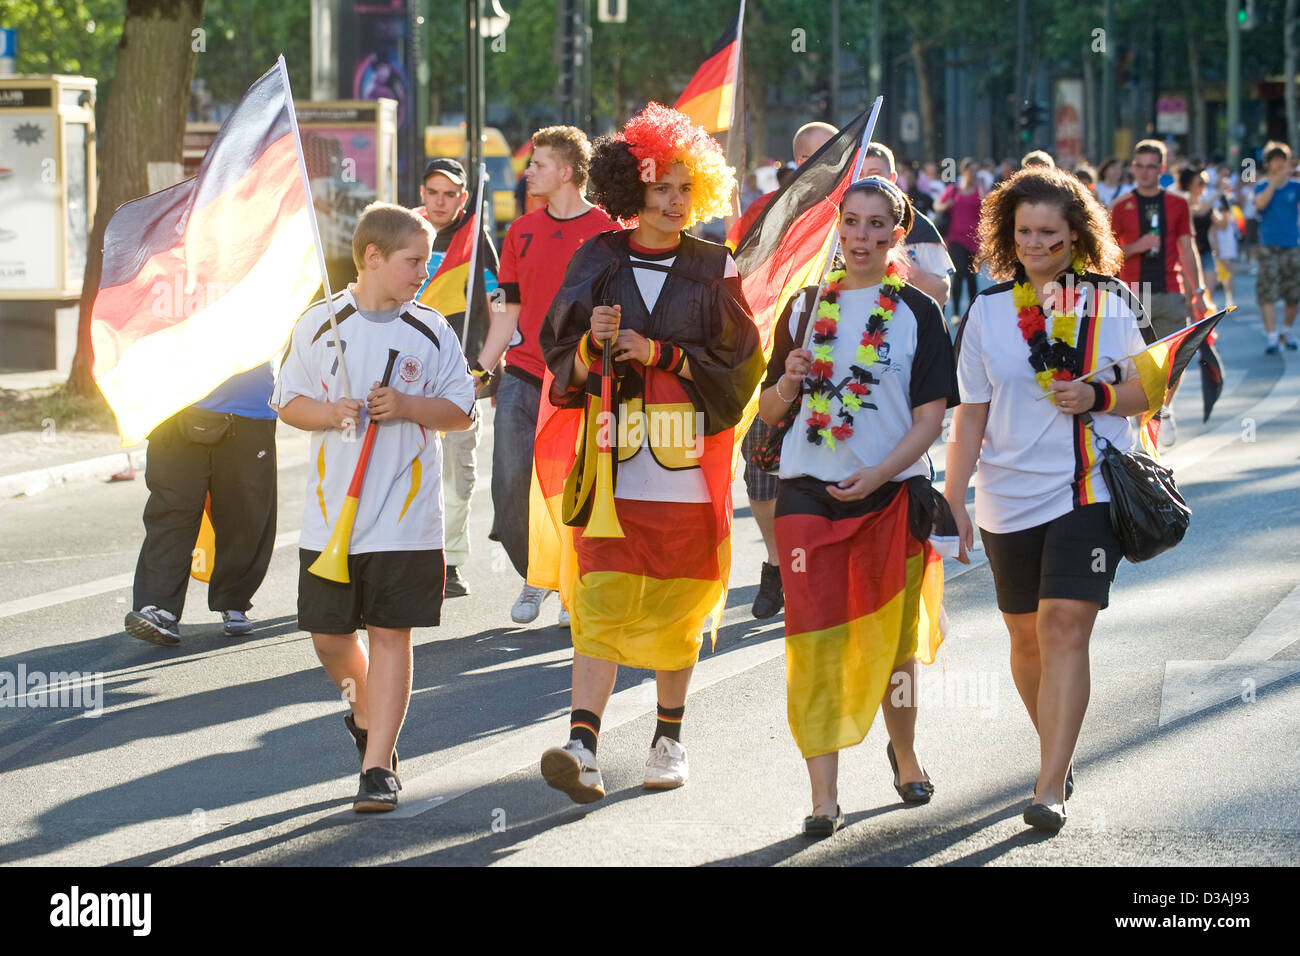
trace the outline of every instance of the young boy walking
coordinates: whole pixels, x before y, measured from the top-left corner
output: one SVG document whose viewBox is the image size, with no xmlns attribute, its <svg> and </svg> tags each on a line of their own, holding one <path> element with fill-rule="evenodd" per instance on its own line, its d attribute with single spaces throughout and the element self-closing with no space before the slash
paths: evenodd
<svg viewBox="0 0 1300 956">
<path fill-rule="evenodd" d="M 327 673 L 349 698 L 352 711 L 344 719 L 361 755 L 361 778 L 353 809 L 360 813 L 395 809 L 398 789 L 396 740 L 408 706 L 412 674 L 411 628 L 438 625 L 444 584 L 440 433 L 468 429 L 476 416 L 474 380 L 455 334 L 439 312 L 411 300 L 426 277 L 433 231 L 422 217 L 402 207 L 376 202 L 364 210 L 351 243 L 358 281 L 332 298 L 341 347 L 335 343 L 324 300 L 308 308 L 296 325 L 271 399 L 284 423 L 313 432 L 300 546 L 298 625 L 311 633 L 316 653 Z M 327 580 L 308 571 L 327 544 L 345 503 L 363 444 L 364 430 L 371 421 L 378 424 L 347 550 L 348 584 Z M 350 382 L 365 399 L 343 393 L 341 363 L 345 363 Z M 357 634 L 360 627 L 367 630 L 370 653 Z M 380 382 L 391 361 L 388 385 Z"/>
</svg>

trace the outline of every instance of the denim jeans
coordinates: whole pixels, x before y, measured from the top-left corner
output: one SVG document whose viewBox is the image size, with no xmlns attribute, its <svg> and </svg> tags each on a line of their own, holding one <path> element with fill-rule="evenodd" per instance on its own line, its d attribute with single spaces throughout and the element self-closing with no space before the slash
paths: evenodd
<svg viewBox="0 0 1300 956">
<path fill-rule="evenodd" d="M 529 538 L 529 493 L 533 462 L 533 449 L 542 388 L 506 372 L 501 379 L 496 398 L 491 485 L 494 512 L 493 533 L 505 549 L 514 567 L 522 578 L 527 574 Z"/>
</svg>

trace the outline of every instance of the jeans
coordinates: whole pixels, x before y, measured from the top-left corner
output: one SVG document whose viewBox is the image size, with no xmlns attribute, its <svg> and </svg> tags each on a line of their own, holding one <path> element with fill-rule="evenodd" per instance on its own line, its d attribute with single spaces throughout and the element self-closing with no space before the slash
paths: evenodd
<svg viewBox="0 0 1300 956">
<path fill-rule="evenodd" d="M 503 545 L 516 571 L 523 577 L 527 575 L 529 536 L 529 495 L 533 464 L 533 450 L 542 388 L 508 372 L 502 375 L 496 398 L 491 486 L 494 513 L 493 534 Z"/>
</svg>

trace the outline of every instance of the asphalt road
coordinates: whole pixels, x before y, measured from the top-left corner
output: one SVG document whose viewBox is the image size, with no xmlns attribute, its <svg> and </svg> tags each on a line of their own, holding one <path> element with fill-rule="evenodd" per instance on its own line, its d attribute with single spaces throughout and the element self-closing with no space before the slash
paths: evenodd
<svg viewBox="0 0 1300 956">
<path fill-rule="evenodd" d="M 1200 386 L 1194 368 L 1178 398 L 1179 441 L 1166 455 L 1196 515 L 1179 548 L 1145 565 L 1124 565 L 1092 640 L 1092 698 L 1076 757 L 1077 789 L 1065 830 L 1051 840 L 1031 833 L 1020 820 L 1037 772 L 1037 743 L 1009 676 L 1007 646 L 987 565 L 951 566 L 946 598 L 952 630 L 936 664 L 922 672 L 919 750 L 938 791 L 931 805 L 907 809 L 892 791 L 882 723 L 841 759 L 840 794 L 850 825 L 833 839 L 810 845 L 797 832 L 810 803 L 806 773 L 786 722 L 781 618 L 759 623 L 749 616 L 763 552 L 739 482 L 732 590 L 717 647 L 702 654 L 688 702 L 684 735 L 693 776 L 682 790 L 648 794 L 639 783 L 655 720 L 651 674 L 623 669 L 601 734 L 600 759 L 609 796 L 582 808 L 543 785 L 539 753 L 567 737 L 570 644 L 552 597 L 535 626 L 514 627 L 508 613 L 520 584 L 499 546 L 488 541 L 490 429 L 484 432 L 472 521 L 474 554 L 465 571 L 474 593 L 445 604 L 442 627 L 416 631 L 414 691 L 401 739 L 403 802 L 396 814 L 358 817 L 349 810 L 358 771 L 340 700 L 295 622 L 296 540 L 305 483 L 305 441 L 286 428 L 281 443 L 279 545 L 252 613 L 259 631 L 245 639 L 226 639 L 199 583 L 191 587 L 179 648 L 163 650 L 121 632 L 141 530 L 144 482 L 63 486 L 29 498 L 0 501 L 0 672 L 102 674 L 102 714 L 89 717 L 84 707 L 0 707 L 0 862 L 26 864 L 340 864 L 571 865 L 584 864 L 791 865 L 1293 864 L 1300 860 L 1300 680 L 1300 356 L 1265 357 L 1255 309 L 1246 306 L 1220 326 L 1229 386 L 1208 426 L 1200 423 Z"/>
</svg>

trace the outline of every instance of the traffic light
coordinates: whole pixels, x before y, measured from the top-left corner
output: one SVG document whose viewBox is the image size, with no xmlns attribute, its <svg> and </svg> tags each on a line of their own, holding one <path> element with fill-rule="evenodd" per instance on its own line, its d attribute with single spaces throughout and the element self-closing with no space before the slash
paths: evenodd
<svg viewBox="0 0 1300 956">
<path fill-rule="evenodd" d="M 1235 12 L 1237 25 L 1239 30 L 1248 30 L 1253 29 L 1256 23 L 1255 8 L 1255 0 L 1235 0 Z"/>
<path fill-rule="evenodd" d="M 1047 107 L 1042 103 L 1026 101 L 1022 104 L 1018 119 L 1021 141 L 1027 143 L 1031 141 L 1035 130 L 1047 121 L 1048 114 Z"/>
</svg>

